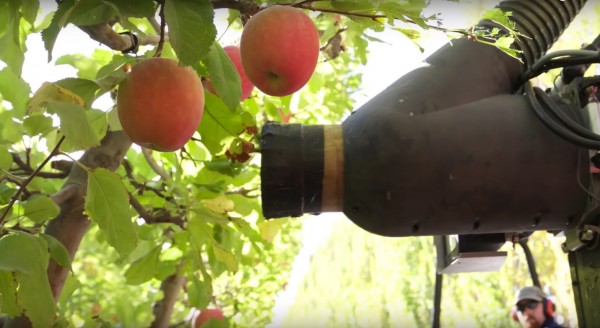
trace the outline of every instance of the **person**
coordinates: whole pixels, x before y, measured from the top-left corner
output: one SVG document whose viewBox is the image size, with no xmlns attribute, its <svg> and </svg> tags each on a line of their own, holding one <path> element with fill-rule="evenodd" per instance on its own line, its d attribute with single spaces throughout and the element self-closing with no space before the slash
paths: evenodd
<svg viewBox="0 0 600 328">
<path fill-rule="evenodd" d="M 564 328 L 555 321 L 554 314 L 554 305 L 551 300 L 549 300 L 540 288 L 536 286 L 529 286 L 521 289 L 518 294 L 515 304 L 517 315 L 524 328 Z"/>
</svg>

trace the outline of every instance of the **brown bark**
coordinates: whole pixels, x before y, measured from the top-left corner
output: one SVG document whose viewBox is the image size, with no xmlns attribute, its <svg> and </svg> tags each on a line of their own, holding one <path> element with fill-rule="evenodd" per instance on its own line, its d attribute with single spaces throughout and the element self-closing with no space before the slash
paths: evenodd
<svg viewBox="0 0 600 328">
<path fill-rule="evenodd" d="M 72 261 L 84 236 L 90 223 L 88 217 L 83 214 L 84 206 L 84 198 L 87 188 L 87 174 L 85 170 L 75 164 L 62 188 L 55 197 L 61 200 L 60 206 L 61 210 L 58 216 L 49 223 L 45 232 L 60 241 L 66 247 Z M 117 169 L 131 145 L 130 141 L 123 131 L 113 132 L 108 131 L 101 145 L 87 150 L 78 162 L 90 168 L 105 168 L 113 171 Z M 54 260 L 50 260 L 48 268 L 48 277 L 53 295 L 56 301 L 59 297 L 68 274 L 68 269 L 57 264 Z M 32 327 L 27 317 L 22 316 L 16 318 L 5 320 L 3 327 Z"/>
<path fill-rule="evenodd" d="M 170 276 L 161 283 L 161 289 L 163 292 L 163 299 L 156 303 L 153 310 L 155 318 L 151 325 L 151 328 L 165 328 L 169 326 L 169 322 L 172 314 L 175 302 L 178 300 L 180 291 L 186 279 L 178 273 L 175 274 Z"/>
<path fill-rule="evenodd" d="M 76 190 L 71 198 L 62 205 L 60 214 L 49 223 L 45 232 L 59 240 L 66 247 L 72 260 L 90 223 L 87 216 L 83 214 L 84 204 L 84 197 L 87 187 L 87 174 L 85 170 L 75 164 L 62 189 L 71 188 Z M 123 132 L 108 132 L 100 146 L 92 148 L 86 151 L 80 160 L 82 164 L 90 168 L 102 167 L 113 171 L 117 169 L 132 143 Z M 54 298 L 58 299 L 68 273 L 68 269 L 63 267 L 51 259 L 48 269 L 48 275 Z"/>
</svg>

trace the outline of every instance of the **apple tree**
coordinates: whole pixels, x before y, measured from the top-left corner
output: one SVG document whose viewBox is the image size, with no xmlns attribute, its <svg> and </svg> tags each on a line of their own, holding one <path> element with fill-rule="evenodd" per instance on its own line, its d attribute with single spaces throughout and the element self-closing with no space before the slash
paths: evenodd
<svg viewBox="0 0 600 328">
<path fill-rule="evenodd" d="M 306 1 L 293 2 L 238 0 L 9 0 L 0 2 L 0 195 L 0 325 L 5 327 L 146 326 L 192 325 L 199 309 L 218 308 L 224 318 L 209 320 L 211 325 L 262 326 L 270 322 L 275 295 L 283 289 L 294 257 L 300 248 L 300 221 L 265 221 L 260 209 L 260 128 L 264 122 L 337 123 L 354 108 L 352 93 L 359 89 L 361 77 L 354 68 L 367 62 L 367 47 L 383 29 L 394 29 L 414 40 L 423 29 L 440 29 L 436 16 L 424 16 L 425 0 L 395 1 Z M 58 79 L 44 75 L 45 82 L 35 89 L 22 73 L 30 53 L 27 41 L 40 36 L 49 63 L 75 67 L 77 75 Z M 71 53 L 55 57 L 55 45 L 67 29 L 78 29 L 80 37 L 97 41 L 90 55 Z M 267 36 L 265 45 L 243 29 L 255 17 L 271 8 L 295 9 L 294 13 L 283 21 L 267 18 L 259 31 Z M 276 71 L 267 71 L 266 82 L 260 82 L 261 65 L 273 65 L 303 80 L 283 92 L 268 92 Z M 300 18 L 315 25 L 315 37 L 285 31 Z M 242 33 L 241 50 L 230 44 L 221 44 L 217 26 L 226 26 L 225 33 Z M 149 69 L 136 78 L 144 63 L 160 58 L 171 63 L 170 69 Z M 305 51 L 313 54 L 315 64 L 298 65 L 294 56 Z M 458 35 L 472 32 L 454 29 Z"/>
</svg>

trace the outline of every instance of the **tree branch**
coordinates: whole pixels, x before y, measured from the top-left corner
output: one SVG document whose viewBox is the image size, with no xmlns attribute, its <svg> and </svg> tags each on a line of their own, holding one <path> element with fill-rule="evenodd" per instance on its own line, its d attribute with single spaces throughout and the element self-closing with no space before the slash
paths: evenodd
<svg viewBox="0 0 600 328">
<path fill-rule="evenodd" d="M 60 160 L 51 162 L 51 168 L 62 172 L 38 172 L 37 176 L 45 178 L 56 178 L 61 179 L 67 177 L 70 171 L 72 163 L 69 161 L 63 161 Z M 20 171 L 25 174 L 28 175 L 32 174 L 35 170 L 30 166 L 29 161 L 29 156 L 27 156 L 27 163 L 23 161 L 19 155 L 15 153 L 11 153 L 13 161 L 18 166 L 18 170 L 11 170 L 11 173 L 16 174 Z"/>
<path fill-rule="evenodd" d="M 164 43 L 165 39 L 165 35 L 166 21 L 164 11 L 164 5 L 165 7 L 164 1 L 161 1 L 159 6 L 160 6 L 159 12 L 160 22 L 160 38 L 155 52 L 154 57 L 160 57 L 162 53 Z"/>
<path fill-rule="evenodd" d="M 163 299 L 154 304 L 153 311 L 155 318 L 150 327 L 155 328 L 165 328 L 169 327 L 169 323 L 173 310 L 174 305 L 179 297 L 179 294 L 186 279 L 178 272 L 182 269 L 178 266 L 176 273 L 166 278 L 161 284 L 160 288 L 163 293 Z"/>
<path fill-rule="evenodd" d="M 178 216 L 172 216 L 167 213 L 157 216 L 149 213 L 143 206 L 134 196 L 130 194 L 130 203 L 134 209 L 138 212 L 139 216 L 148 224 L 171 223 L 183 228 L 184 222 L 182 218 Z"/>
<path fill-rule="evenodd" d="M 72 261 L 90 222 L 84 212 L 84 197 L 87 190 L 87 172 L 81 167 L 75 164 L 68 178 L 60 192 L 55 195 L 55 199 L 60 201 L 61 211 L 57 217 L 49 222 L 45 232 L 59 240 L 66 247 Z M 117 169 L 131 144 L 130 140 L 123 131 L 113 132 L 109 131 L 103 139 L 100 146 L 86 150 L 79 162 L 86 167 L 93 168 L 102 167 L 113 171 Z M 55 299 L 59 297 L 69 270 L 51 259 L 48 269 L 49 282 Z"/>
<path fill-rule="evenodd" d="M 58 142 L 54 148 L 42 163 L 38 167 L 35 171 L 31 173 L 27 179 L 20 184 L 18 191 L 14 194 L 9 203 L 0 217 L 0 226 L 1 226 L 9 212 L 21 195 L 26 189 L 27 185 L 37 176 L 42 169 L 51 159 L 53 157 L 58 153 L 61 145 L 65 138 L 64 135 Z"/>
<path fill-rule="evenodd" d="M 125 170 L 126 175 L 129 181 L 137 190 L 140 195 L 147 190 L 151 191 L 160 197 L 168 201 L 173 200 L 173 197 L 166 195 L 161 191 L 165 190 L 148 186 L 144 183 L 138 182 L 135 178 L 133 174 L 133 170 L 130 163 L 126 160 L 123 161 L 123 166 Z"/>
<path fill-rule="evenodd" d="M 61 191 L 55 195 L 58 199 L 62 199 L 60 214 L 48 223 L 44 233 L 52 236 L 65 246 L 72 262 L 74 258 L 80 243 L 84 236 L 90 223 L 84 212 L 84 198 L 87 187 L 87 172 L 78 165 L 74 165 Z M 86 150 L 79 162 L 86 167 L 93 168 L 103 167 L 115 171 L 131 145 L 130 141 L 123 131 L 113 132 L 109 131 L 103 139 L 100 146 Z M 50 286 L 55 300 L 59 298 L 69 271 L 51 259 L 47 269 Z M 5 320 L 4 327 L 31 327 L 31 324 L 25 315 Z"/>
<path fill-rule="evenodd" d="M 67 202 L 77 195 L 78 191 L 77 187 L 73 185 L 66 185 L 59 191 L 52 196 L 51 197 L 54 202 L 59 206 L 66 203 Z"/>
<path fill-rule="evenodd" d="M 164 181 L 170 181 L 171 179 L 171 175 L 160 166 L 158 164 L 152 156 L 152 150 L 146 148 L 142 148 L 142 153 L 147 162 L 154 172 L 160 176 Z"/>
</svg>

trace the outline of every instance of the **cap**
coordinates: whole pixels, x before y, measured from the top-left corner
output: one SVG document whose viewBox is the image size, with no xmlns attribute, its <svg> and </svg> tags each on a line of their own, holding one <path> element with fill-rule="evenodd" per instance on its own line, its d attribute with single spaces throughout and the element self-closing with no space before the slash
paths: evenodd
<svg viewBox="0 0 600 328">
<path fill-rule="evenodd" d="M 515 304 L 523 300 L 533 300 L 541 302 L 545 297 L 544 293 L 543 292 L 539 287 L 533 286 L 528 286 L 530 287 L 525 287 L 520 290 L 517 297 Z"/>
</svg>

